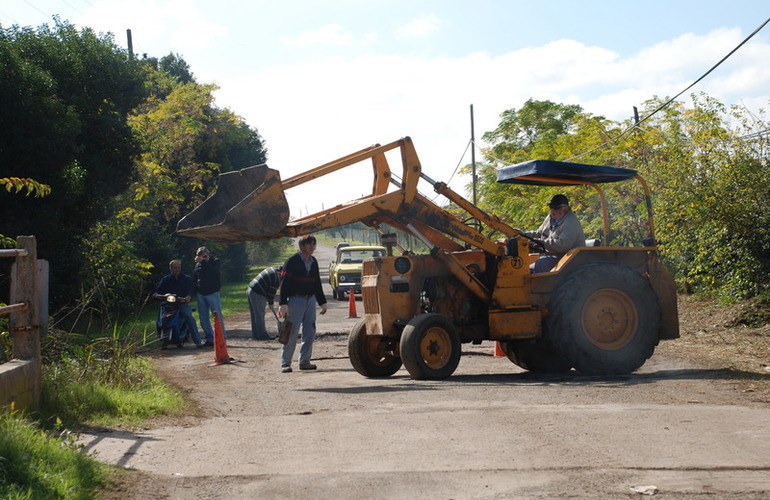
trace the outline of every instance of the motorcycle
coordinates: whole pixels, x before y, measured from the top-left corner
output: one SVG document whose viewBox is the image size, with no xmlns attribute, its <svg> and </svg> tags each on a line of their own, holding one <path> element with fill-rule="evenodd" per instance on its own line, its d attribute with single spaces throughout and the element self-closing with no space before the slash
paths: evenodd
<svg viewBox="0 0 770 500">
<path fill-rule="evenodd" d="M 179 309 L 181 304 L 188 302 L 174 294 L 169 293 L 158 297 L 160 301 L 159 315 L 156 324 L 158 337 L 161 343 L 161 349 L 167 349 L 169 345 L 175 345 L 179 348 L 183 347 L 185 341 L 189 339 L 186 322 L 180 318 Z"/>
</svg>

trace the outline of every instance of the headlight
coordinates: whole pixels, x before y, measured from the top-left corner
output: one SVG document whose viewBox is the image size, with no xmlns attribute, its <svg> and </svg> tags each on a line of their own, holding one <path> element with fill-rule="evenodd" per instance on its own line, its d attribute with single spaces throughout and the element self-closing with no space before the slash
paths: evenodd
<svg viewBox="0 0 770 500">
<path fill-rule="evenodd" d="M 394 267 L 397 272 L 404 274 L 410 271 L 411 267 L 411 262 L 408 258 L 404 257 L 398 257 L 394 263 Z"/>
</svg>

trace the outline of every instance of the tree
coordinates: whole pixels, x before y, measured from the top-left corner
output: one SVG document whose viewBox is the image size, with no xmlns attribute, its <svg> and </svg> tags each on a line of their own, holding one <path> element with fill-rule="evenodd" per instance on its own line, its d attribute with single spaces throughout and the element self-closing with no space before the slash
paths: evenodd
<svg viewBox="0 0 770 500">
<path fill-rule="evenodd" d="M 557 104 L 550 101 L 537 101 L 529 98 L 524 104 L 521 109 L 517 110 L 513 108 L 505 111 L 501 115 L 501 121 L 496 129 L 483 135 L 483 140 L 494 144 L 491 153 L 496 157 L 516 162 L 521 161 L 514 157 L 535 148 L 542 150 L 548 145 L 553 143 L 560 137 L 573 131 L 577 120 L 584 115 L 583 109 L 577 105 L 571 105 Z"/>
<path fill-rule="evenodd" d="M 143 151 L 136 164 L 136 176 L 128 189 L 115 199 L 116 216 L 95 226 L 91 239 L 103 244 L 90 246 L 87 258 L 87 281 L 90 287 L 105 286 L 105 291 L 98 297 L 105 301 L 100 310 L 134 307 L 166 271 L 168 262 L 173 258 L 183 258 L 183 271 L 191 273 L 193 249 L 203 243 L 223 258 L 223 279 L 244 279 L 247 263 L 245 245 L 230 246 L 175 236 L 177 221 L 215 191 L 218 173 L 265 162 L 266 152 L 259 134 L 231 111 L 214 106 L 213 85 L 202 85 L 166 72 L 162 63 L 157 69 L 153 58 L 143 62 L 146 80 L 153 94 L 130 115 L 128 122 Z M 173 71 L 188 67 L 184 61 L 174 55 Z M 109 245 L 106 241 L 119 241 L 120 245 Z M 117 259 L 121 259 L 121 264 L 111 264 Z M 144 286 L 136 286 L 137 278 Z"/>
<path fill-rule="evenodd" d="M 638 166 L 655 188 L 658 211 L 658 234 L 665 260 L 675 273 L 679 282 L 688 290 L 715 294 L 730 302 L 767 291 L 770 274 L 770 200 L 767 195 L 770 176 L 767 161 L 768 140 L 761 131 L 768 130 L 767 121 L 751 114 L 743 107 L 727 108 L 713 98 L 701 94 L 692 96 L 692 104 L 686 108 L 681 102 L 671 106 L 648 122 L 625 146 L 636 153 Z M 657 109 L 662 101 L 654 99 L 644 105 L 649 109 Z"/>
<path fill-rule="evenodd" d="M 51 261 L 51 297 L 55 307 L 79 294 L 80 249 L 90 226 L 107 214 L 108 200 L 125 189 L 133 174 L 133 156 L 139 151 L 125 117 L 144 97 L 143 75 L 139 67 L 127 61 L 127 54 L 115 45 L 111 35 L 98 35 L 89 29 L 77 30 L 72 25 L 56 20 L 55 27 L 44 25 L 37 29 L 14 27 L 0 29 L 0 145 L 0 177 L 10 177 L 13 172 L 23 171 L 26 175 L 51 186 L 51 196 L 23 202 L 14 197 L 0 198 L 0 209 L 4 215 L 5 234 L 33 234 L 37 235 L 39 255 Z"/>
<path fill-rule="evenodd" d="M 543 218 L 546 199 L 557 191 L 496 184 L 496 166 L 538 158 L 601 164 L 636 169 L 646 178 L 654 194 L 653 205 L 658 239 L 665 262 L 685 289 L 717 295 L 728 301 L 767 292 L 770 275 L 770 199 L 766 194 L 769 184 L 767 120 L 738 107 L 728 109 L 713 98 L 693 95 L 691 104 L 675 103 L 663 108 L 639 127 L 623 134 L 633 123 L 617 123 L 586 113 L 575 107 L 529 100 L 521 110 L 509 110 L 503 113 L 500 125 L 483 137 L 493 143 L 480 170 L 481 205 L 518 227 L 531 227 Z M 647 225 L 644 193 L 636 183 L 624 183 L 606 191 L 614 227 L 621 229 L 603 237 L 613 245 L 639 245 Z M 590 238 L 599 231 L 598 199 L 586 190 L 572 188 L 571 201 Z M 645 115 L 659 109 L 667 100 L 655 98 L 644 104 Z"/>
<path fill-rule="evenodd" d="M 484 208 L 503 217 L 512 225 L 525 229 L 538 226 L 546 213 L 547 201 L 556 193 L 567 192 L 574 209 L 581 211 L 581 218 L 588 234 L 596 234 L 601 227 L 600 214 L 591 208 L 597 205 L 593 193 L 578 189 L 564 188 L 543 189 L 496 182 L 497 166 L 517 163 L 533 159 L 558 159 L 565 160 L 586 150 L 589 146 L 602 143 L 610 130 L 618 126 L 603 118 L 586 113 L 579 105 L 568 105 L 530 99 L 519 109 L 510 109 L 501 113 L 501 121 L 496 129 L 483 135 L 483 139 L 493 145 L 485 154 L 486 161 L 478 167 L 480 204 Z"/>
</svg>

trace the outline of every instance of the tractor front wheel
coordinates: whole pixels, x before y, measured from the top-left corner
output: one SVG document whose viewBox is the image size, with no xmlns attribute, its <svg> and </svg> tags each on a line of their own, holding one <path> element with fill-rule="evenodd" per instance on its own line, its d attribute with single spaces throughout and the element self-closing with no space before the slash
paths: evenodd
<svg viewBox="0 0 770 500">
<path fill-rule="evenodd" d="M 443 379 L 452 375 L 459 363 L 461 352 L 461 343 L 455 327 L 447 318 L 441 315 L 429 313 L 416 316 L 407 324 L 402 333 L 400 341 L 400 351 L 404 366 L 414 379 Z"/>
<path fill-rule="evenodd" d="M 381 336 L 367 335 L 365 322 L 362 318 L 352 327 L 348 341 L 348 350 L 350 362 L 356 371 L 362 375 L 369 378 L 388 377 L 397 372 L 402 365 L 401 359 L 394 352 L 396 345 L 394 339 Z"/>
</svg>

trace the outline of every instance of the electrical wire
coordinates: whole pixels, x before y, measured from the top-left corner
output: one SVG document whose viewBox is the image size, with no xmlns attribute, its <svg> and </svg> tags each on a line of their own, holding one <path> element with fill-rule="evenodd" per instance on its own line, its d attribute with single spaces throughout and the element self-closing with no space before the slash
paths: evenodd
<svg viewBox="0 0 770 500">
<path fill-rule="evenodd" d="M 753 37 L 770 22 L 770 18 L 768 18 L 747 37 L 724 57 L 696 80 L 684 89 L 641 119 L 632 126 L 628 128 L 615 137 L 608 140 L 604 143 L 594 148 L 579 155 L 569 158 L 567 161 L 578 159 L 602 148 L 618 140 L 626 135 L 631 131 L 660 111 L 664 109 L 668 106 L 684 93 L 700 82 L 730 57 Z"/>
<path fill-rule="evenodd" d="M 2 16 L 10 20 L 12 24 L 18 25 L 19 23 L 12 17 L 8 15 L 1 11 L 0 12 L 0 16 Z"/>
<path fill-rule="evenodd" d="M 24 2 L 28 4 L 28 5 L 36 10 L 45 16 L 48 17 L 48 14 L 27 0 L 24 0 Z"/>
<path fill-rule="evenodd" d="M 454 170 L 445 184 L 449 185 L 453 178 L 458 171 L 461 165 L 466 154 L 473 143 L 473 140 L 469 140 Z M 441 194 L 437 193 L 430 201 L 435 201 Z"/>
</svg>

